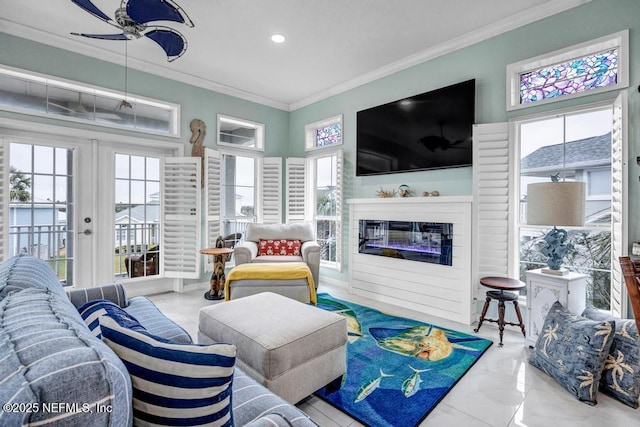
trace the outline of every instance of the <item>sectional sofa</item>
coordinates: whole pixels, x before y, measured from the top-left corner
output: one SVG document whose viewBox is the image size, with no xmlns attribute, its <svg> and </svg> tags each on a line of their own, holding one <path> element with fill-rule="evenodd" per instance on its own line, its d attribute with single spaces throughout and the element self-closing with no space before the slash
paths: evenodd
<svg viewBox="0 0 640 427">
<path fill-rule="evenodd" d="M 151 301 L 143 297 L 127 298 L 123 288 L 117 285 L 65 291 L 52 269 L 42 260 L 28 256 L 17 256 L 0 264 L 0 404 L 0 425 L 5 426 L 35 424 L 121 427 L 134 424 L 135 417 L 132 402 L 134 390 L 129 372 L 120 357 L 90 330 L 77 309 L 88 301 L 98 299 L 110 300 L 138 322 L 149 334 L 170 345 L 192 345 L 191 337 L 182 329 L 162 314 Z M 265 389 L 235 366 L 230 394 L 233 423 L 238 426 L 316 426 L 302 411 Z"/>
</svg>

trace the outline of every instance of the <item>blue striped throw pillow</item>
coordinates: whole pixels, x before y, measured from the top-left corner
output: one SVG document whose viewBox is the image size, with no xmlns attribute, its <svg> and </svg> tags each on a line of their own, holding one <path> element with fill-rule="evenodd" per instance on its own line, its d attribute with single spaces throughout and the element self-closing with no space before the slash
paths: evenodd
<svg viewBox="0 0 640 427">
<path fill-rule="evenodd" d="M 101 335 L 99 320 L 101 316 L 108 316 L 115 320 L 118 324 L 124 327 L 142 332 L 146 329 L 135 318 L 125 311 L 119 306 L 111 301 L 103 299 L 88 301 L 77 309 L 93 335 L 100 339 Z"/>
<path fill-rule="evenodd" d="M 108 316 L 101 316 L 99 320 L 103 341 L 121 358 L 130 374 L 133 388 L 134 425 L 172 425 L 189 426 L 194 425 L 233 426 L 232 407 L 232 384 L 236 352 L 236 345 L 222 343 L 206 345 L 186 344 L 179 344 L 142 332 L 135 331 L 121 326 Z"/>
</svg>

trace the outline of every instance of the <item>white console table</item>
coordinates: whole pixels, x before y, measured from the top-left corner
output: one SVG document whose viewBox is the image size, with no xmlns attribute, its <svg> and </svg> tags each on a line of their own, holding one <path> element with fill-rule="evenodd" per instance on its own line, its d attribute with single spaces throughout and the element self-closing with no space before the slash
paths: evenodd
<svg viewBox="0 0 640 427">
<path fill-rule="evenodd" d="M 585 308 L 587 275 L 572 272 L 563 276 L 542 273 L 540 269 L 526 271 L 527 307 L 528 313 L 525 344 L 534 347 L 542 329 L 545 318 L 549 310 L 555 301 L 559 301 L 562 305 L 574 314 L 581 314 Z"/>
</svg>

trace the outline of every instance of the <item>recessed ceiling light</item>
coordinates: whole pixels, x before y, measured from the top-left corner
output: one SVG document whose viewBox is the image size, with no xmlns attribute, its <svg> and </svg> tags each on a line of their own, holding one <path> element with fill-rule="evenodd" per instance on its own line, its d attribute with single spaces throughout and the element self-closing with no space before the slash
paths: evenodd
<svg viewBox="0 0 640 427">
<path fill-rule="evenodd" d="M 285 36 L 281 34 L 275 34 L 271 36 L 271 40 L 275 43 L 283 43 L 285 40 Z"/>
</svg>

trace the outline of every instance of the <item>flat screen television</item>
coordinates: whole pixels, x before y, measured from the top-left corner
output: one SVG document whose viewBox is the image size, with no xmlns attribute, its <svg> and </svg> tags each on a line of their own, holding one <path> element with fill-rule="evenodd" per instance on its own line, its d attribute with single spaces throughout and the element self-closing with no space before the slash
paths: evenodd
<svg viewBox="0 0 640 427">
<path fill-rule="evenodd" d="M 472 128 L 475 118 L 475 79 L 466 81 L 357 112 L 357 142 L 356 175 L 361 176 L 446 168 L 468 166 L 472 165 Z"/>
</svg>

